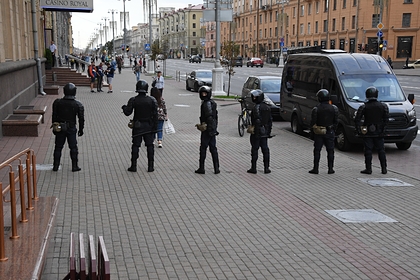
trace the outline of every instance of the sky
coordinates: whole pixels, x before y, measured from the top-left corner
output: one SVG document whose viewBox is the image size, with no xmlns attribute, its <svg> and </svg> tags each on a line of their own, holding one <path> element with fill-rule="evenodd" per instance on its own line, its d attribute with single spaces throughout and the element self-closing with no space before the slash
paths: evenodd
<svg viewBox="0 0 420 280">
<path fill-rule="evenodd" d="M 74 45 L 76 48 L 85 49 L 91 38 L 95 33 L 95 29 L 99 29 L 101 22 L 103 28 L 105 24 L 105 20 L 102 18 L 107 18 L 106 23 L 109 32 L 107 36 L 108 42 L 112 37 L 112 30 L 110 27 L 110 21 L 112 21 L 112 14 L 111 10 L 118 11 L 118 13 L 114 12 L 114 20 L 116 23 L 115 35 L 116 37 L 121 30 L 122 33 L 123 21 L 121 25 L 119 12 L 123 12 L 124 7 L 123 0 L 94 0 L 94 11 L 91 13 L 87 13 L 73 12 L 71 22 L 72 22 Z M 129 29 L 139 23 L 145 23 L 149 19 L 144 17 L 143 1 L 137 0 L 125 0 L 125 10 L 129 13 L 128 20 L 126 17 L 126 28 Z M 158 8 L 161 7 L 173 7 L 177 9 L 188 7 L 188 4 L 198 4 L 202 3 L 202 0 L 198 0 L 195 2 L 191 0 L 180 0 L 176 1 L 166 0 L 156 0 Z M 105 44 L 105 35 L 102 39 Z"/>
</svg>

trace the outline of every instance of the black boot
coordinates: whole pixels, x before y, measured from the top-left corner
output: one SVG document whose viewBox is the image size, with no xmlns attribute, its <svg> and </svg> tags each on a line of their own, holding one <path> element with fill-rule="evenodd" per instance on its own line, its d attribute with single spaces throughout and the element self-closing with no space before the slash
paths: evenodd
<svg viewBox="0 0 420 280">
<path fill-rule="evenodd" d="M 219 165 L 218 161 L 217 163 L 214 163 L 214 174 L 219 174 L 220 172 Z"/>
<path fill-rule="evenodd" d="M 311 174 L 318 174 L 319 172 L 319 163 L 314 163 L 314 165 L 313 169 L 312 169 L 308 172 Z"/>
<path fill-rule="evenodd" d="M 153 172 L 154 170 L 154 161 L 148 161 L 148 172 Z"/>
<path fill-rule="evenodd" d="M 218 154 L 217 152 L 213 152 L 212 155 L 213 164 L 214 168 L 214 174 L 218 174 L 220 173 L 219 164 Z"/>
<path fill-rule="evenodd" d="M 51 170 L 56 171 L 58 171 L 60 163 L 58 159 L 58 161 L 56 160 L 54 160 L 53 165 L 53 169 Z"/>
<path fill-rule="evenodd" d="M 200 163 L 199 167 L 196 171 L 195 169 L 195 173 L 200 174 L 205 174 L 204 164 L 202 164 Z"/>
<path fill-rule="evenodd" d="M 381 173 L 383 174 L 387 174 L 387 167 L 386 163 L 382 164 L 384 163 L 381 163 Z"/>
<path fill-rule="evenodd" d="M 81 170 L 82 169 L 78 166 L 77 161 L 72 161 L 72 172 L 76 172 Z"/>
<path fill-rule="evenodd" d="M 365 174 L 372 174 L 372 171 L 371 164 L 366 164 L 366 168 L 364 170 L 360 171 L 360 173 Z"/>
<path fill-rule="evenodd" d="M 252 164 L 251 169 L 247 170 L 247 174 L 248 173 L 256 174 L 257 172 L 256 166 L 256 162 L 254 161 L 252 161 Z"/>
<path fill-rule="evenodd" d="M 334 164 L 334 157 L 330 155 L 328 155 L 328 174 L 334 174 L 335 172 L 333 168 Z"/>
<path fill-rule="evenodd" d="M 128 171 L 132 172 L 136 172 L 137 170 L 137 163 L 136 165 L 137 161 L 136 160 L 132 160 L 131 163 L 131 165 L 128 169 Z"/>
<path fill-rule="evenodd" d="M 268 152 L 267 155 L 264 155 L 264 173 L 266 174 L 271 173 L 271 170 L 269 168 L 269 164 L 270 160 Z"/>
</svg>

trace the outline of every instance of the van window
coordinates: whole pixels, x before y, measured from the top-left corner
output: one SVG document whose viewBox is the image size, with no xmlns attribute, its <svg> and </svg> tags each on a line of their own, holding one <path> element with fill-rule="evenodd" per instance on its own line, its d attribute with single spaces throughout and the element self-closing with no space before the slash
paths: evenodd
<svg viewBox="0 0 420 280">
<path fill-rule="evenodd" d="M 365 93 L 366 88 L 370 86 L 375 86 L 378 90 L 378 101 L 387 102 L 401 102 L 405 101 L 405 96 L 395 76 L 391 75 L 383 74 L 379 74 L 375 75 L 351 75 L 339 76 L 342 84 L 345 97 L 349 100 L 357 102 L 365 102 L 366 98 Z"/>
</svg>

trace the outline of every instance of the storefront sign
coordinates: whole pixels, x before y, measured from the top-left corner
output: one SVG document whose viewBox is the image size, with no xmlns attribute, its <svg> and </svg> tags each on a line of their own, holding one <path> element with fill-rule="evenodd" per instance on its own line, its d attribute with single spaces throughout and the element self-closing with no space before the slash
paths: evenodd
<svg viewBox="0 0 420 280">
<path fill-rule="evenodd" d="M 57 11 L 78 12 L 93 12 L 93 0 L 41 0 L 41 5 L 40 5 L 42 9 L 52 11 Z"/>
</svg>

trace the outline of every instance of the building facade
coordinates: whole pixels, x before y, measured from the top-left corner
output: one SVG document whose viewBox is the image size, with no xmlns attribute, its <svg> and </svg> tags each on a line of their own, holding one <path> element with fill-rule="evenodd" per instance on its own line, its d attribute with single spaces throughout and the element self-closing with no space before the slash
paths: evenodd
<svg viewBox="0 0 420 280">
<path fill-rule="evenodd" d="M 203 4 L 197 5 L 190 5 L 186 8 L 176 10 L 174 9 L 160 13 L 159 23 L 160 37 L 161 41 L 168 45 L 169 53 L 168 57 L 177 58 L 183 58 L 189 55 L 201 54 L 204 52 L 205 32 L 202 21 L 203 13 Z"/>
<path fill-rule="evenodd" d="M 58 53 L 63 55 L 69 51 L 72 46 L 70 19 L 71 17 L 69 13 L 62 13 L 57 16 L 55 12 L 47 12 L 40 9 L 39 0 L 35 0 L 35 10 L 32 14 L 32 1 L 18 0 L 14 1 L 2 1 L 0 7 L 0 84 L 2 87 L 2 91 L 0 95 L 0 118 L 4 119 L 19 105 L 28 105 L 40 92 L 39 76 L 37 69 L 37 59 L 40 59 L 42 64 L 41 73 L 43 83 L 45 83 L 45 57 L 45 50 L 50 44 L 51 40 L 55 40 L 58 49 Z M 37 33 L 37 39 L 35 40 L 33 21 L 34 14 Z M 35 46 L 38 46 L 37 52 L 39 57 L 35 57 Z M 0 137 L 2 137 L 2 129 L 0 126 Z"/>
<path fill-rule="evenodd" d="M 246 57 L 257 56 L 266 57 L 277 53 L 272 50 L 280 50 L 282 44 L 288 48 L 307 46 L 320 46 L 327 49 L 340 49 L 350 52 L 357 52 L 378 53 L 378 38 L 383 45 L 380 53 L 385 57 L 389 56 L 395 61 L 404 61 L 408 56 L 410 60 L 420 58 L 419 28 L 420 24 L 418 15 L 420 10 L 420 2 L 413 0 L 234 0 L 233 7 L 234 7 L 233 22 L 225 22 L 221 24 L 221 40 L 232 40 L 239 45 L 241 55 Z"/>
</svg>

